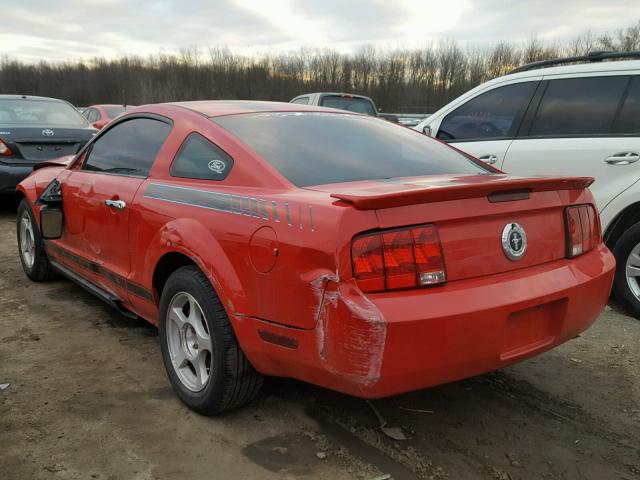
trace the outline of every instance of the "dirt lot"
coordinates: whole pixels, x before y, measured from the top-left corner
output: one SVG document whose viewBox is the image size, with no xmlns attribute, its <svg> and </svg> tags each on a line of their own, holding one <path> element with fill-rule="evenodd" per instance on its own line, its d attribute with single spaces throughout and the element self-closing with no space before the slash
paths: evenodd
<svg viewBox="0 0 640 480">
<path fill-rule="evenodd" d="M 597 323 L 580 338 L 535 359 L 495 373 L 374 403 L 390 424 L 401 426 L 408 439 L 398 442 L 381 434 L 374 414 L 363 401 L 290 380 L 270 379 L 263 395 L 247 408 L 216 418 L 205 418 L 189 411 L 175 398 L 162 367 L 156 330 L 141 321 L 129 321 L 70 282 L 61 279 L 48 284 L 33 284 L 24 277 L 18 260 L 14 226 L 15 212 L 6 209 L 0 213 L 0 382 L 11 385 L 0 393 L 0 478 L 5 480 L 51 478 L 88 479 L 269 479 L 274 478 L 370 479 L 388 473 L 396 480 L 413 478 L 490 479 L 640 479 L 640 322 L 623 315 L 615 305 L 605 311 Z"/>
</svg>

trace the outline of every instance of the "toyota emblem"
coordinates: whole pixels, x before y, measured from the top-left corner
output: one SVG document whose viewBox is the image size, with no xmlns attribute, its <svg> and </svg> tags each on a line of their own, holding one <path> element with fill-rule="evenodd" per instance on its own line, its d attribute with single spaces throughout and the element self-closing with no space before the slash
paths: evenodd
<svg viewBox="0 0 640 480">
<path fill-rule="evenodd" d="M 45 129 L 43 130 L 42 131 L 42 135 L 45 136 L 54 136 L 54 131 L 50 129 Z"/>
</svg>

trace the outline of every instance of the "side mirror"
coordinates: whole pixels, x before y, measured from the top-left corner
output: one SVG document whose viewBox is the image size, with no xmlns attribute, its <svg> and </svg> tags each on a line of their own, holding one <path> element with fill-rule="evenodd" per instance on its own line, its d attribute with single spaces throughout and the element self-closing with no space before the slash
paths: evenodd
<svg viewBox="0 0 640 480">
<path fill-rule="evenodd" d="M 42 237 L 48 240 L 61 238 L 63 225 L 63 214 L 61 206 L 57 207 L 46 205 L 41 208 L 40 215 L 40 228 Z"/>
<path fill-rule="evenodd" d="M 62 204 L 62 195 L 61 186 L 57 179 L 54 179 L 45 189 L 38 199 L 37 203 L 41 205 L 40 214 L 40 230 L 41 234 L 44 239 L 57 239 L 61 237 L 63 228 L 64 218 Z"/>
<path fill-rule="evenodd" d="M 423 127 L 423 132 L 425 135 L 432 136 L 431 126 L 427 125 L 428 126 Z"/>
</svg>

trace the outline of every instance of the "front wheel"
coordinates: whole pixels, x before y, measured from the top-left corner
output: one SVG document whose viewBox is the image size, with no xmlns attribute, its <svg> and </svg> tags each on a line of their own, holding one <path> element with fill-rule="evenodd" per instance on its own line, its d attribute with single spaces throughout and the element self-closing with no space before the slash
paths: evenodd
<svg viewBox="0 0 640 480">
<path fill-rule="evenodd" d="M 38 282 L 42 282 L 47 281 L 55 277 L 55 271 L 49 261 L 44 246 L 44 242 L 42 238 L 30 206 L 26 199 L 23 199 L 19 205 L 17 213 L 17 238 L 21 264 L 26 275 L 32 280 Z"/>
<path fill-rule="evenodd" d="M 241 350 L 223 306 L 205 275 L 195 265 L 177 269 L 167 281 L 161 295 L 159 331 L 163 361 L 170 381 L 178 397 L 189 407 L 199 413 L 213 415 L 246 404 L 256 396 L 262 384 L 262 377 L 250 364 Z"/>
<path fill-rule="evenodd" d="M 615 245 L 613 252 L 616 259 L 616 271 L 614 285 L 614 292 L 617 299 L 628 312 L 639 320 L 640 318 L 640 224 L 636 224 L 627 230 L 620 238 Z"/>
</svg>

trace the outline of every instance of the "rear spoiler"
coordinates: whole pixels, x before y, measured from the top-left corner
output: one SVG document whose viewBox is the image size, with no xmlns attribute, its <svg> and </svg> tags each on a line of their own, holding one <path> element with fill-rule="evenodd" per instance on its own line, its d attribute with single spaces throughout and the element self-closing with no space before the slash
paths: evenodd
<svg viewBox="0 0 640 480">
<path fill-rule="evenodd" d="M 575 177 L 555 178 L 551 177 L 529 178 L 510 177 L 506 175 L 496 180 L 495 176 L 482 182 L 472 183 L 456 183 L 424 186 L 406 185 L 406 189 L 381 193 L 373 192 L 369 194 L 364 190 L 350 192 L 330 193 L 331 197 L 347 202 L 362 210 L 387 208 L 426 203 L 472 198 L 487 197 L 500 192 L 506 193 L 535 192 L 562 190 L 582 190 L 587 188 L 594 182 L 594 178 L 588 177 Z"/>
</svg>

